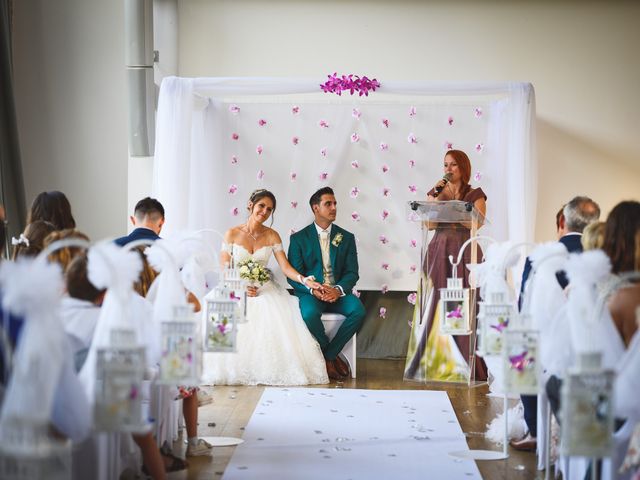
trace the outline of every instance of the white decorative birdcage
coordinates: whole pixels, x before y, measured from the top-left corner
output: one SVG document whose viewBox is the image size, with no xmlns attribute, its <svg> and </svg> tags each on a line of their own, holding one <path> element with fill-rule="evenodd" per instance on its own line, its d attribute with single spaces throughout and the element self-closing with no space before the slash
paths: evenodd
<svg viewBox="0 0 640 480">
<path fill-rule="evenodd" d="M 3 437 L 3 445 L 0 451 L 0 477 L 4 480 L 72 480 L 71 442 L 67 440 L 52 439 L 48 424 L 35 429 L 30 428 L 29 434 L 25 437 L 25 429 L 18 429 L 23 432 L 15 436 Z M 28 445 L 28 448 L 21 448 Z"/>
<path fill-rule="evenodd" d="M 490 355 L 497 355 L 501 354 L 504 342 L 503 338 L 503 334 L 509 323 L 514 310 L 512 306 L 504 301 L 504 294 L 500 293 L 491 294 L 490 301 L 480 302 L 480 310 L 478 315 L 479 325 L 478 331 L 479 337 L 479 354 L 483 356 Z"/>
<path fill-rule="evenodd" d="M 462 278 L 447 278 L 447 288 L 440 289 L 440 302 L 439 302 L 441 317 L 440 333 L 452 335 L 467 335 L 471 334 L 469 308 L 469 288 L 463 288 Z"/>
<path fill-rule="evenodd" d="M 237 303 L 238 313 L 236 320 L 236 324 L 245 323 L 246 321 L 247 307 L 247 282 L 241 278 L 238 269 L 229 267 L 223 270 L 223 286 L 229 290 L 229 297 Z"/>
<path fill-rule="evenodd" d="M 578 357 L 578 367 L 570 369 L 563 382 L 561 396 L 561 453 L 566 456 L 580 456 L 596 458 L 601 458 L 610 456 L 614 444 L 613 439 L 614 419 L 612 394 L 615 375 L 613 371 L 601 368 L 601 353 L 584 353 Z"/>
<path fill-rule="evenodd" d="M 122 432 L 145 432 L 151 427 L 144 414 L 142 392 L 145 367 L 145 348 L 137 344 L 135 340 L 135 331 L 128 329 L 112 329 L 109 347 L 97 349 L 94 418 L 95 429 L 99 431 Z"/>
<path fill-rule="evenodd" d="M 208 352 L 234 352 L 236 348 L 237 320 L 239 314 L 238 303 L 230 297 L 228 288 L 215 287 L 212 297 L 207 301 L 206 322 L 206 329 L 204 339 L 204 350 Z"/>
<path fill-rule="evenodd" d="M 539 331 L 527 328 L 522 321 L 519 325 L 514 325 L 503 331 L 503 347 L 502 351 L 504 379 L 504 389 L 506 393 L 534 395 L 538 393 L 539 371 Z"/>
<path fill-rule="evenodd" d="M 202 367 L 202 343 L 200 338 L 199 325 L 194 316 L 192 306 L 184 306 L 174 307 L 172 319 L 161 322 L 161 347 L 160 370 L 157 383 L 169 385 L 199 385 Z"/>
</svg>

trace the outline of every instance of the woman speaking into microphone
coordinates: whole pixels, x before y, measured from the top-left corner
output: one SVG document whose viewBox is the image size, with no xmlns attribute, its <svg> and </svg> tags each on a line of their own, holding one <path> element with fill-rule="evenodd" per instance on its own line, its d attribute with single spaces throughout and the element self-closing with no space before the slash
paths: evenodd
<svg viewBox="0 0 640 480">
<path fill-rule="evenodd" d="M 446 223 L 435 227 L 436 231 L 428 246 L 428 253 L 423 266 L 423 274 L 426 281 L 425 304 L 424 315 L 421 323 L 418 315 L 414 315 L 404 375 L 405 379 L 467 382 L 468 368 L 466 361 L 469 357 L 469 336 L 443 336 L 439 333 L 441 322 L 439 307 L 440 289 L 447 287 L 447 279 L 452 273 L 452 267 L 448 259 L 450 254 L 456 258 L 463 243 L 470 238 L 469 225 Z M 473 204 L 483 218 L 486 211 L 486 196 L 481 188 L 474 188 L 469 184 L 471 173 L 471 163 L 466 153 L 459 150 L 448 150 L 444 157 L 444 175 L 427 194 L 427 201 L 448 201 L 457 200 Z M 466 249 L 457 271 L 457 277 L 462 278 L 464 287 L 469 288 L 467 263 L 471 262 L 470 249 Z M 475 379 L 486 379 L 486 369 L 483 362 L 475 362 Z"/>
</svg>

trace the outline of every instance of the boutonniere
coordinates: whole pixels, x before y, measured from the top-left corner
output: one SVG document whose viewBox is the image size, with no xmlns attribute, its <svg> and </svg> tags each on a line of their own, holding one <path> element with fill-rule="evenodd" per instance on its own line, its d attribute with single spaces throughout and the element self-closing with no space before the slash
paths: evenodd
<svg viewBox="0 0 640 480">
<path fill-rule="evenodd" d="M 337 233 L 334 237 L 332 241 L 332 245 L 336 247 L 338 247 L 342 241 L 343 240 L 343 236 L 342 233 Z"/>
</svg>

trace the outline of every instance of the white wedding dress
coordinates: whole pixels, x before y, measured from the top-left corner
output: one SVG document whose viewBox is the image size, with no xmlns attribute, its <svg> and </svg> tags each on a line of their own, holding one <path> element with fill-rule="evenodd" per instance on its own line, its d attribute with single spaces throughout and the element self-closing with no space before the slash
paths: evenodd
<svg viewBox="0 0 640 480">
<path fill-rule="evenodd" d="M 247 308 L 247 323 L 238 324 L 237 353 L 204 353 L 203 370 L 203 379 L 205 384 L 222 385 L 292 385 L 325 384 L 329 382 L 324 358 L 318 343 L 309 331 L 300 314 L 298 298 L 291 295 L 278 283 L 272 280 L 259 287 L 257 297 L 248 297 Z M 240 245 L 233 244 L 233 256 L 235 263 L 250 257 L 266 266 L 273 252 L 282 251 L 282 244 L 270 245 L 259 248 L 252 254 Z"/>
</svg>

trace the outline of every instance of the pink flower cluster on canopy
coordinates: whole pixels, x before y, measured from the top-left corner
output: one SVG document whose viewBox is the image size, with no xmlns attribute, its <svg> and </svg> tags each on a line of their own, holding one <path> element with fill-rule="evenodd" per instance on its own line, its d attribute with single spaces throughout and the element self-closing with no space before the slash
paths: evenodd
<svg viewBox="0 0 640 480">
<path fill-rule="evenodd" d="M 359 96 L 368 96 L 369 91 L 374 91 L 382 85 L 375 79 L 370 79 L 366 76 L 360 77 L 353 74 L 339 76 L 334 71 L 334 74 L 328 75 L 328 79 L 325 83 L 320 85 L 322 91 L 326 93 L 334 93 L 340 96 L 344 91 L 348 91 L 352 95 L 357 91 Z"/>
</svg>

